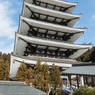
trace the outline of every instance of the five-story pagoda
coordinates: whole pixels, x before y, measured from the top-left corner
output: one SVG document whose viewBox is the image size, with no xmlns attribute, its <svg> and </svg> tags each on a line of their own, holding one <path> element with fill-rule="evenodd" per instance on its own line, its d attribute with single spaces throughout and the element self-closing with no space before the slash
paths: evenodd
<svg viewBox="0 0 95 95">
<path fill-rule="evenodd" d="M 10 65 L 10 70 L 11 78 L 14 78 L 21 63 L 23 61 L 25 62 L 27 66 L 32 67 L 34 67 L 39 57 L 42 61 L 43 64 L 45 60 L 46 61 L 49 66 L 50 68 L 53 63 L 59 67 L 62 71 L 72 66 L 73 63 L 80 63 L 75 60 L 78 56 L 80 56 L 81 55 L 89 49 L 93 45 L 84 45 L 74 44 L 74 43 L 86 30 L 86 28 L 75 28 L 73 27 L 78 20 L 81 16 L 81 15 L 72 14 L 72 12 L 77 4 L 78 3 L 74 3 L 58 0 L 25 0 L 23 6 L 23 10 L 21 15 L 20 18 L 19 28 L 17 32 L 16 33 L 15 40 L 15 44 L 13 53 L 11 55 L 10 60 L 11 58 Z"/>
</svg>

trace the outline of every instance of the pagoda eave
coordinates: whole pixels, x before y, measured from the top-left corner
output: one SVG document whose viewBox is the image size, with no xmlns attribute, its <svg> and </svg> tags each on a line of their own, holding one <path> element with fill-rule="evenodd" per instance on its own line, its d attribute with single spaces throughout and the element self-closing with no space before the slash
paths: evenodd
<svg viewBox="0 0 95 95">
<path fill-rule="evenodd" d="M 32 26 L 36 26 L 34 27 L 38 26 L 40 28 L 42 26 L 47 29 L 49 29 L 59 31 L 63 31 L 64 29 L 64 31 L 69 33 L 73 33 L 77 32 L 75 33 L 80 32 L 84 32 L 88 29 L 86 28 L 77 28 L 64 26 L 55 24 L 48 23 L 41 21 L 39 21 L 31 19 L 21 16 L 20 22 L 21 24 L 27 22 L 26 25 L 27 23 L 29 27 L 29 25 Z M 20 27 L 22 27 L 21 25 Z"/>
<path fill-rule="evenodd" d="M 24 35 L 22 35 L 18 33 L 16 33 L 16 36 L 21 39 L 25 40 L 31 43 L 37 44 L 41 44 L 47 46 L 45 45 L 50 45 L 50 46 L 63 48 L 63 46 L 66 50 L 66 48 L 71 49 L 69 48 L 76 49 L 83 49 L 87 48 L 88 49 L 92 47 L 92 45 L 86 45 L 76 44 L 66 43 L 62 41 L 52 40 L 44 39 L 44 40 L 40 38 L 33 37 L 29 37 Z"/>
<path fill-rule="evenodd" d="M 64 41 L 72 42 L 72 43 L 78 39 L 86 30 L 86 28 L 81 29 L 80 27 L 80 29 L 76 28 L 74 28 L 63 26 L 58 25 L 49 23 L 45 23 L 40 21 L 29 19 L 25 17 L 23 17 L 21 16 L 19 29 L 18 32 L 24 35 L 28 35 L 26 34 L 31 33 L 33 36 L 33 33 L 37 34 L 35 35 L 36 37 L 38 33 L 46 37 L 48 35 L 56 37 L 58 36 L 60 39 L 60 36 L 63 40 Z"/>
<path fill-rule="evenodd" d="M 33 54 L 34 55 L 39 55 L 39 54 L 41 55 L 55 57 L 53 56 L 57 57 L 64 58 L 64 57 L 72 59 L 74 59 L 81 55 L 81 54 L 89 49 L 92 45 L 84 45 L 72 44 L 56 41 L 48 40 L 44 39 L 43 41 L 43 39 L 35 38 L 35 37 L 33 38 L 29 37 L 16 33 L 16 40 L 15 45 L 14 54 L 23 55 L 29 55 L 30 52 L 32 56 L 32 52 Z M 28 49 L 31 51 L 26 51 Z M 36 50 L 36 53 L 34 54 L 33 52 L 35 52 Z M 49 50 L 49 54 L 47 53 Z M 57 53 L 56 54 L 56 55 L 53 54 Z M 60 55 L 57 54 L 60 53 Z M 43 52 L 44 50 L 44 54 Z"/>
<path fill-rule="evenodd" d="M 23 11 L 22 15 L 28 18 L 35 18 L 37 20 L 42 20 L 46 22 L 58 23 L 58 24 L 62 25 L 63 24 L 67 24 L 67 26 L 73 27 L 74 25 L 78 20 L 81 16 L 81 15 L 70 14 L 63 12 L 64 13 L 57 11 L 53 10 L 45 8 L 44 8 L 30 4 L 25 2 L 24 4 Z M 56 22 L 55 20 L 56 18 Z"/>
<path fill-rule="evenodd" d="M 72 12 L 77 4 L 77 3 L 68 2 L 59 0 L 24 0 L 27 2 L 31 4 L 35 4 L 36 5 L 41 6 L 42 3 L 44 5 L 42 7 L 50 8 L 55 10 L 64 11 L 70 13 Z M 64 7 L 63 8 L 63 6 L 64 6 Z"/>
</svg>

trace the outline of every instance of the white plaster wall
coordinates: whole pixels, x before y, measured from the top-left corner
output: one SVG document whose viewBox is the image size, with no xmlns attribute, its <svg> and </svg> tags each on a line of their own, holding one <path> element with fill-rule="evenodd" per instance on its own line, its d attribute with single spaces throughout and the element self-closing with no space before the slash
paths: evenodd
<svg viewBox="0 0 95 95">
<path fill-rule="evenodd" d="M 21 63 L 13 60 L 12 60 L 12 58 L 10 59 L 10 78 L 14 78 L 17 73 L 18 67 L 20 66 Z M 12 57 L 12 56 L 11 56 Z"/>
<path fill-rule="evenodd" d="M 17 42 L 17 46 L 15 47 L 17 47 L 16 52 L 16 54 L 21 55 L 23 55 L 25 50 L 26 45 L 27 46 L 26 42 L 25 42 L 18 38 Z"/>
</svg>

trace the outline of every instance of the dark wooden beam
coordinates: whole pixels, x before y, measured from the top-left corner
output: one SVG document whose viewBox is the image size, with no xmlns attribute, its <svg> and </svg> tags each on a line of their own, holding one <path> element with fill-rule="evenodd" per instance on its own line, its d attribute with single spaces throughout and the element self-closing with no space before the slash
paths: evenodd
<svg viewBox="0 0 95 95">
<path fill-rule="evenodd" d="M 63 25 L 67 25 L 71 20 L 68 20 L 62 23 L 65 24 Z"/>
<path fill-rule="evenodd" d="M 48 4 L 47 2 L 45 8 L 47 8 Z"/>
<path fill-rule="evenodd" d="M 71 81 L 71 75 L 68 75 L 68 77 L 70 84 L 70 88 L 72 84 Z"/>
<path fill-rule="evenodd" d="M 26 5 L 26 7 L 30 10 L 32 15 L 33 15 L 35 19 L 38 19 L 34 12 Z"/>
<path fill-rule="evenodd" d="M 77 86 L 79 89 L 79 76 L 77 74 L 76 78 L 77 76 Z"/>
<path fill-rule="evenodd" d="M 92 87 L 94 87 L 94 81 L 93 77 L 91 77 L 92 79 Z"/>
<path fill-rule="evenodd" d="M 88 76 L 86 76 L 86 83 L 88 86 Z"/>
<path fill-rule="evenodd" d="M 41 2 L 39 2 L 39 7 L 41 4 Z"/>
<path fill-rule="evenodd" d="M 37 32 L 38 32 L 38 30 L 37 31 L 35 29 L 34 30 L 32 26 L 29 28 L 32 29 L 32 33 L 34 36 L 37 36 Z M 38 29 L 39 29 L 39 28 Z"/>
<path fill-rule="evenodd" d="M 21 20 L 24 22 L 30 27 L 32 26 L 27 22 L 25 20 Z"/>
<path fill-rule="evenodd" d="M 46 38 L 48 31 L 48 30 L 47 28 L 45 35 Z"/>
<path fill-rule="evenodd" d="M 45 50 L 45 56 L 47 56 L 47 52 L 49 47 L 48 45 Z"/>
<path fill-rule="evenodd" d="M 75 7 L 74 4 L 73 6 L 67 7 L 62 10 L 60 10 L 66 12 L 69 8 L 74 7 Z"/>
<path fill-rule="evenodd" d="M 70 49 L 67 49 L 67 51 L 65 51 L 65 55 L 67 59 L 69 57 L 69 53 Z"/>
<path fill-rule="evenodd" d="M 58 34 L 58 32 L 56 32 L 56 34 L 54 36 L 55 40 Z"/>
<path fill-rule="evenodd" d="M 57 5 L 54 5 L 53 10 L 55 10 L 56 6 Z"/>
<path fill-rule="evenodd" d="M 62 25 L 64 20 L 63 18 L 62 21 L 61 20 L 60 25 Z"/>
<path fill-rule="evenodd" d="M 54 23 L 55 23 L 57 18 L 56 16 L 53 22 Z"/>
<path fill-rule="evenodd" d="M 60 7 L 59 11 L 61 11 L 63 8 L 64 7 Z"/>
<path fill-rule="evenodd" d="M 33 4 L 37 3 L 36 2 L 36 0 L 33 0 Z"/>
<path fill-rule="evenodd" d="M 39 13 L 37 20 L 39 20 L 40 16 L 40 15 Z"/>
<path fill-rule="evenodd" d="M 74 34 L 72 33 L 68 35 L 67 35 L 64 40 L 66 41 L 70 39 Z"/>
<path fill-rule="evenodd" d="M 65 33 L 62 37 L 63 40 L 65 40 L 66 36 L 67 33 Z"/>
<path fill-rule="evenodd" d="M 47 14 L 45 21 L 46 22 L 49 16 Z"/>
<path fill-rule="evenodd" d="M 59 47 L 55 52 L 55 57 L 57 58 L 58 57 L 58 53 L 60 49 Z"/>
</svg>

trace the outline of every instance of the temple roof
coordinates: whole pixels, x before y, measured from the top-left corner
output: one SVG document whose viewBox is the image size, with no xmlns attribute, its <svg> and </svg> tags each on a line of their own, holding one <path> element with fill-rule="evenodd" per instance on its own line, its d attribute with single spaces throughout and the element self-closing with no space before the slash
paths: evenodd
<svg viewBox="0 0 95 95">
<path fill-rule="evenodd" d="M 48 94 L 38 89 L 28 86 L 27 85 L 25 82 L 21 82 L 11 81 L 0 81 L 0 92 L 1 94 L 10 95 L 14 95 L 12 94 L 17 95 L 35 95 L 33 94 L 37 95 L 41 94 L 39 95 L 44 95 Z"/>
<path fill-rule="evenodd" d="M 63 12 L 61 12 L 49 9 L 41 7 L 31 4 L 24 2 L 24 6 L 23 10 L 22 15 L 29 18 L 30 18 L 32 13 L 32 15 L 35 14 L 34 16 L 39 20 L 40 19 L 46 21 L 44 22 L 50 21 L 54 23 L 55 18 L 56 20 L 56 22 L 59 23 L 61 22 L 62 24 L 62 20 L 65 24 L 67 21 L 67 26 L 73 27 L 74 25 L 78 20 L 81 16 L 81 15 L 70 14 Z"/>
<path fill-rule="evenodd" d="M 74 10 L 75 6 L 77 5 L 77 3 L 67 2 L 66 1 L 62 1 L 62 0 L 36 0 L 36 1 L 33 0 L 25 0 L 26 2 L 28 2 L 28 3 L 33 3 L 37 5 L 39 5 L 43 7 L 46 7 L 51 9 L 55 9 L 55 10 L 62 10 L 60 8 L 66 9 L 63 11 L 70 13 Z M 37 2 L 35 3 L 35 2 Z M 48 4 L 46 5 L 46 4 Z M 34 1 L 34 2 L 33 2 Z M 42 3 L 42 4 L 41 3 Z M 55 7 L 54 7 L 55 6 Z"/>
<path fill-rule="evenodd" d="M 62 74 L 76 75 L 91 75 L 95 76 L 95 65 L 91 66 L 85 66 L 87 65 L 83 66 L 75 66 L 68 69 L 62 72 Z"/>
</svg>

